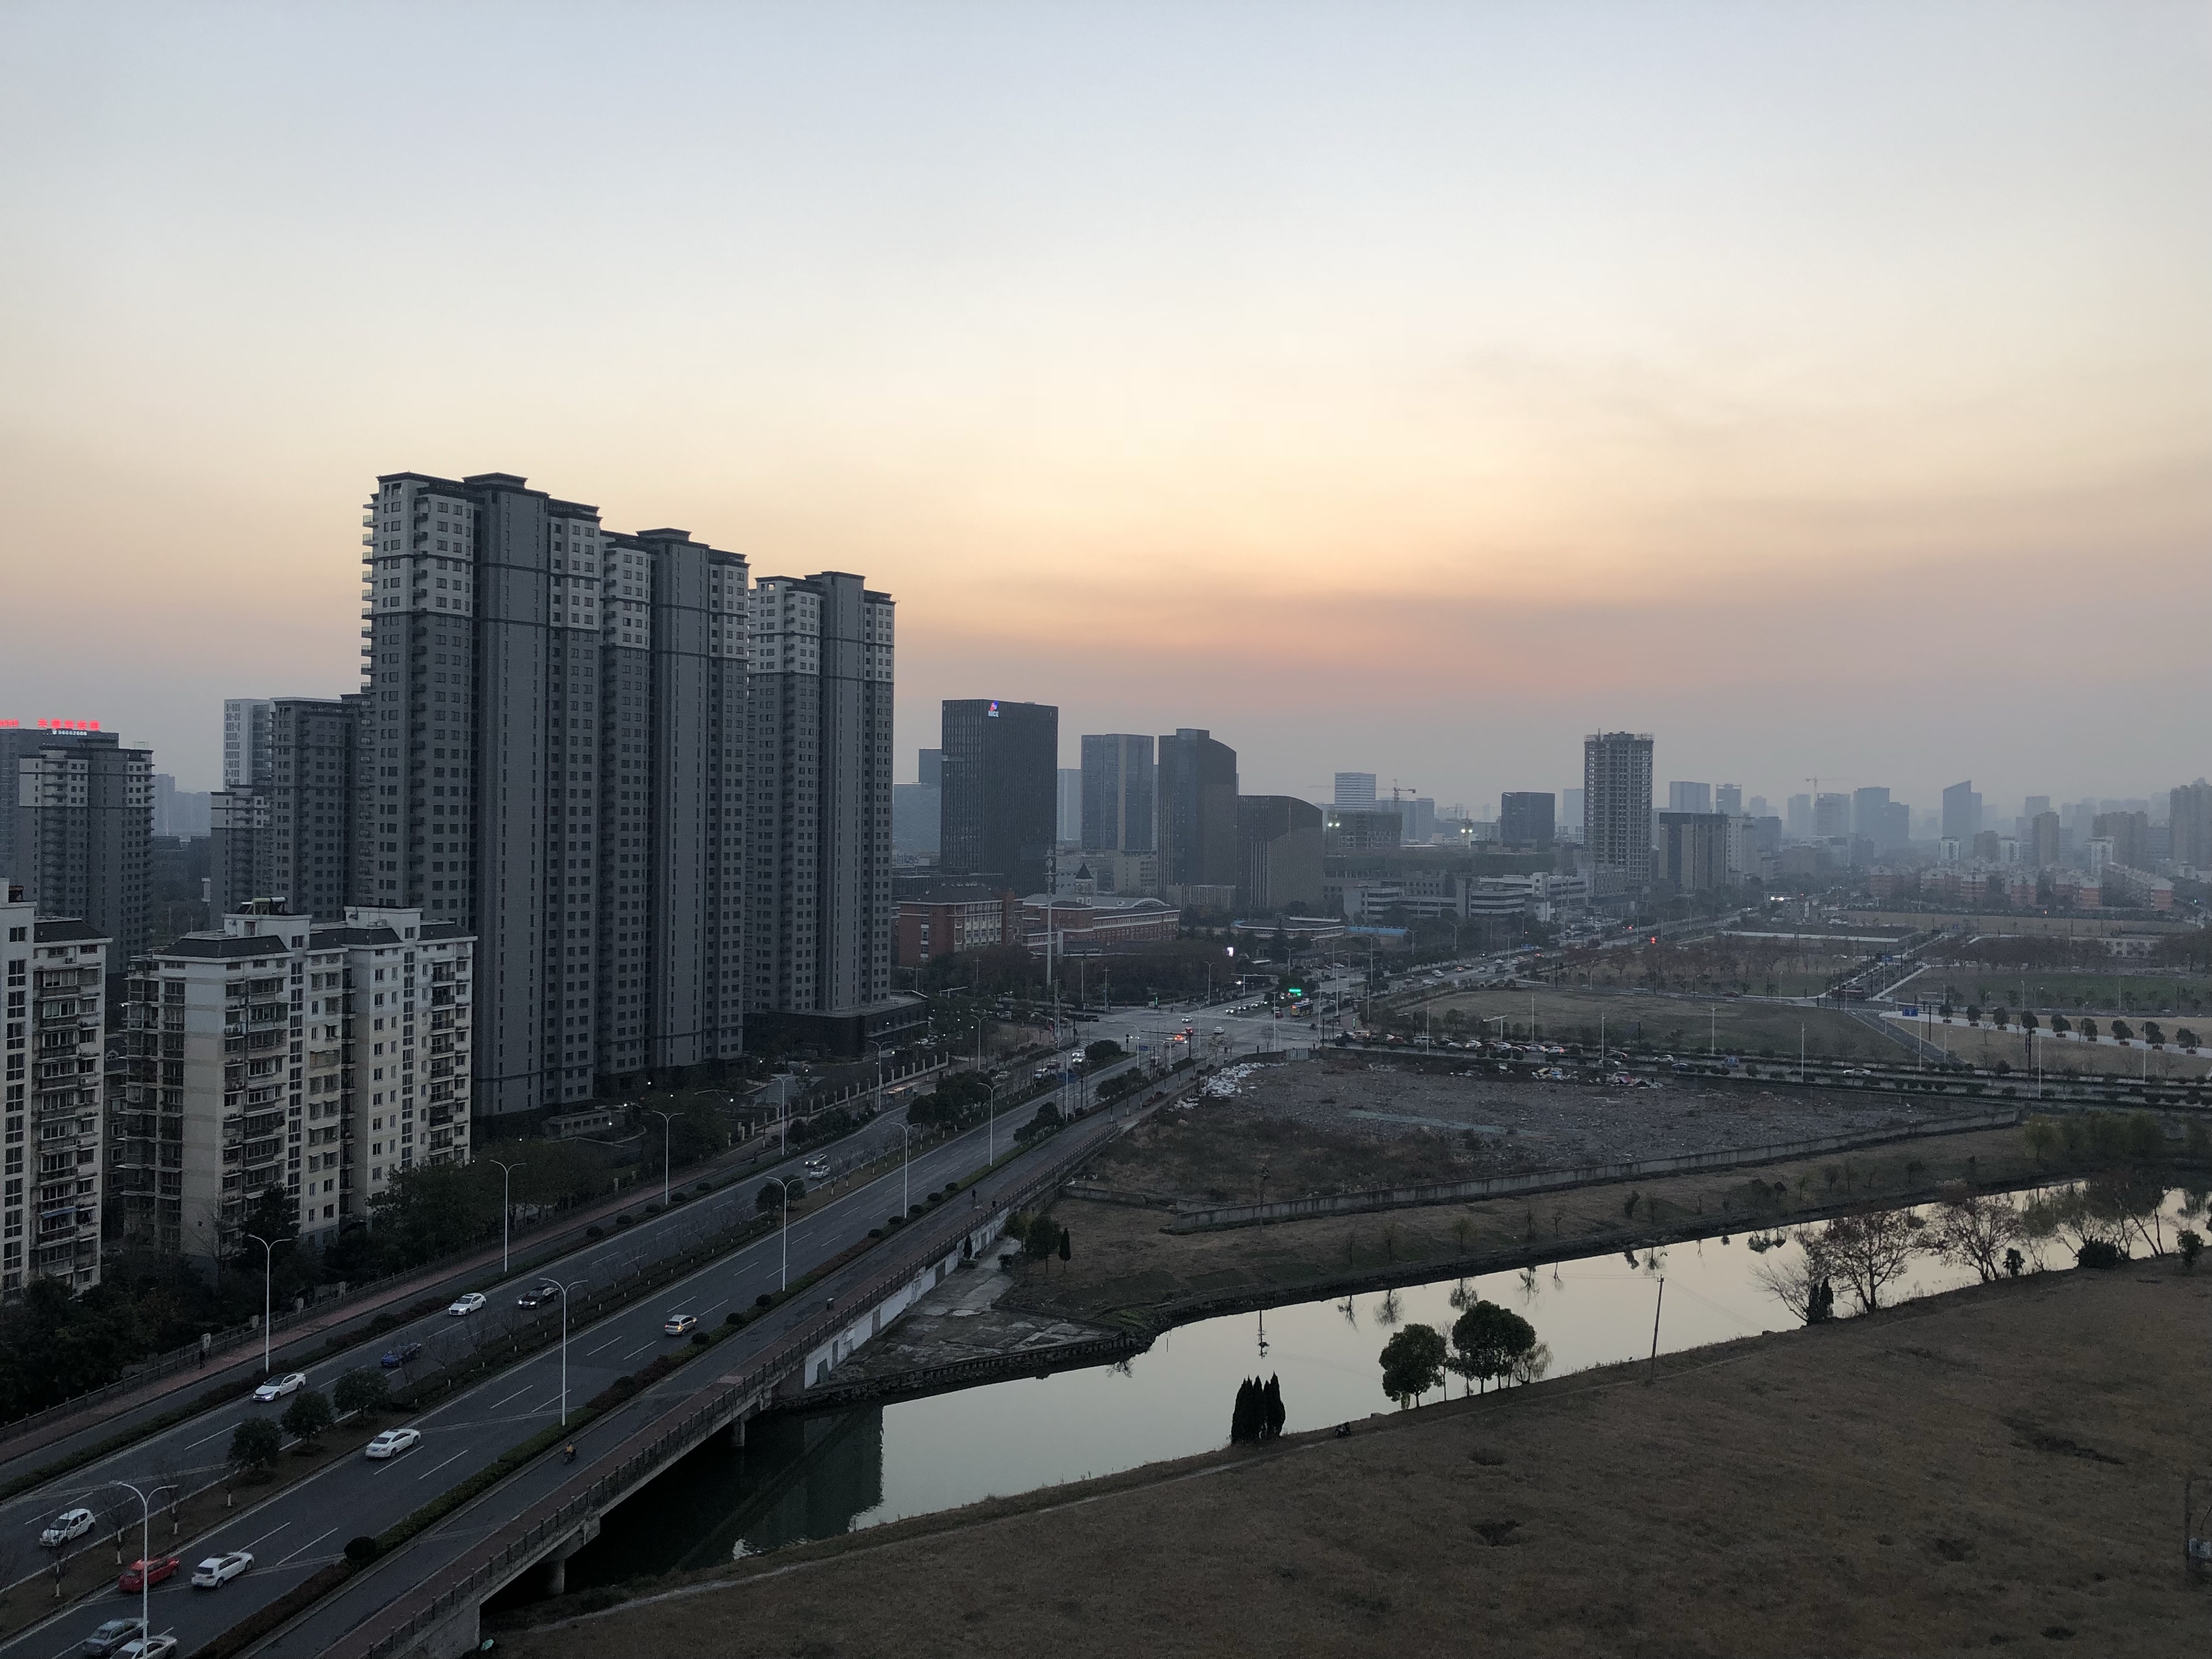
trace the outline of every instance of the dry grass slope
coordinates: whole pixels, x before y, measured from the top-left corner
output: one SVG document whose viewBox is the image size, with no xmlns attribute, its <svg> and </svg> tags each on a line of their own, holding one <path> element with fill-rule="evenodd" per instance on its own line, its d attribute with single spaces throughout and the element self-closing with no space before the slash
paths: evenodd
<svg viewBox="0 0 2212 1659">
<path fill-rule="evenodd" d="M 2212 1275 L 2189 1277 L 2166 1262 L 2110 1274 L 2059 1274 L 1961 1293 L 1876 1316 L 1681 1358 L 1651 1389 L 1615 1371 L 1374 1421 L 1347 1440 L 1309 1437 L 1260 1454 L 1223 1455 L 811 1547 L 732 1574 L 727 1586 L 501 1640 L 520 1659 L 640 1659 L 669 1654 L 912 1659 L 984 1654 L 1422 1656 L 1934 1655 L 1974 1651 L 2179 1654 L 2200 1645 L 2209 1590 L 2187 1584 L 2179 1562 L 2179 1481 L 2212 1431 L 2201 1357 L 2212 1330 Z"/>
</svg>

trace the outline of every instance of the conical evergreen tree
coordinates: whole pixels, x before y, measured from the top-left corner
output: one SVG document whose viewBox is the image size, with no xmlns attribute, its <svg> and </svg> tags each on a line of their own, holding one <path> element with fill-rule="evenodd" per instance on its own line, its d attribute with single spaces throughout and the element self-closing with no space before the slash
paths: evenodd
<svg viewBox="0 0 2212 1659">
<path fill-rule="evenodd" d="M 1279 1376 L 1271 1374 L 1264 1391 L 1264 1409 L 1266 1425 L 1265 1437 L 1271 1440 L 1282 1433 L 1286 1419 L 1286 1411 L 1282 1400 Z"/>
</svg>

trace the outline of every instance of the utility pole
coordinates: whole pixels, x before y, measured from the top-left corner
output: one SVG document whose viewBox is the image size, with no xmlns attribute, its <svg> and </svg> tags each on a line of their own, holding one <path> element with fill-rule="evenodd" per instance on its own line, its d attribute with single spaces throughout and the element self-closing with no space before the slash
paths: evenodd
<svg viewBox="0 0 2212 1659">
<path fill-rule="evenodd" d="M 1664 1277 L 1661 1274 L 1657 1282 L 1657 1297 L 1655 1302 L 1655 1317 L 1650 1364 L 1646 1379 L 1647 1387 L 1656 1381 L 1656 1363 L 1661 1312 L 1663 1307 Z"/>
</svg>

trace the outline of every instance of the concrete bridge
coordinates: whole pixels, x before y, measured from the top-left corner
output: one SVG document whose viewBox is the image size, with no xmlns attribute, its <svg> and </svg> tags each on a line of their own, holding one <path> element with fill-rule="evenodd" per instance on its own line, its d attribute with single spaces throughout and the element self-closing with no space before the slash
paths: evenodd
<svg viewBox="0 0 2212 1659">
<path fill-rule="evenodd" d="M 1010 1167 L 971 1189 L 983 1198 L 975 1208 L 955 1202 L 896 1234 L 852 1265 L 859 1280 L 831 1281 L 807 1295 L 822 1297 L 822 1308 L 743 1366 L 703 1382 L 690 1399 L 658 1417 L 444 1567 L 399 1594 L 327 1651 L 335 1659 L 453 1659 L 478 1649 L 483 1602 L 529 1573 L 543 1573 L 549 1593 L 561 1593 L 566 1559 L 597 1536 L 605 1515 L 718 1435 L 743 1436 L 750 1418 L 828 1383 L 838 1365 L 971 1257 L 981 1257 L 1014 1212 L 1049 1200 L 1066 1175 L 1119 1128 L 1103 1111 L 1053 1137 L 1029 1168 Z"/>
</svg>

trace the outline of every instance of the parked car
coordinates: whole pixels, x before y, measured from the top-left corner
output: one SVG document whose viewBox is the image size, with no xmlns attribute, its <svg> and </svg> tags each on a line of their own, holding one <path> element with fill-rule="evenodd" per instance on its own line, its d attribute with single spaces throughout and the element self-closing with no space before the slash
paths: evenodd
<svg viewBox="0 0 2212 1659">
<path fill-rule="evenodd" d="M 179 1638 L 171 1634 L 159 1634 L 131 1641 L 116 1652 L 116 1659 L 172 1659 L 179 1650 Z"/>
<path fill-rule="evenodd" d="M 89 1509 L 79 1507 L 63 1511 L 41 1534 L 39 1540 L 42 1547 L 58 1548 L 92 1531 L 96 1523 L 96 1518 Z"/>
<path fill-rule="evenodd" d="M 664 1322 L 664 1334 L 672 1336 L 681 1336 L 690 1334 L 696 1327 L 698 1322 L 696 1316 L 687 1313 L 672 1314 Z"/>
<path fill-rule="evenodd" d="M 191 1576 L 191 1583 L 195 1589 L 215 1589 L 251 1570 L 255 1559 L 249 1551 L 238 1550 L 204 1559 Z"/>
<path fill-rule="evenodd" d="M 446 1311 L 449 1316 L 465 1316 L 486 1307 L 486 1298 L 482 1293 L 468 1292 L 459 1297 L 448 1306 Z"/>
<path fill-rule="evenodd" d="M 257 1401 L 265 1403 L 272 1401 L 297 1391 L 305 1386 L 307 1379 L 303 1372 L 294 1371 L 266 1381 L 254 1390 L 252 1397 Z"/>
<path fill-rule="evenodd" d="M 538 1284 L 527 1290 L 518 1298 L 517 1306 L 523 1309 L 532 1309 L 551 1303 L 562 1295 L 560 1285 L 550 1280 Z"/>
<path fill-rule="evenodd" d="M 398 1368 L 410 1363 L 422 1352 L 422 1344 L 418 1341 L 410 1341 L 398 1345 L 382 1356 L 381 1364 L 385 1368 Z"/>
<path fill-rule="evenodd" d="M 145 1586 L 161 1583 L 173 1576 L 180 1566 L 180 1559 L 175 1554 L 134 1561 L 123 1571 L 118 1581 L 118 1593 L 135 1593 Z"/>
<path fill-rule="evenodd" d="M 145 1628 L 144 1621 L 137 1617 L 108 1619 L 86 1638 L 81 1644 L 82 1651 L 92 1659 L 112 1659 L 129 1644 L 134 1646 Z"/>
<path fill-rule="evenodd" d="M 366 1446 L 364 1455 L 368 1459 L 380 1461 L 392 1457 L 410 1449 L 421 1442 L 422 1436 L 420 1431 L 411 1428 L 398 1428 L 381 1432 Z"/>
</svg>

